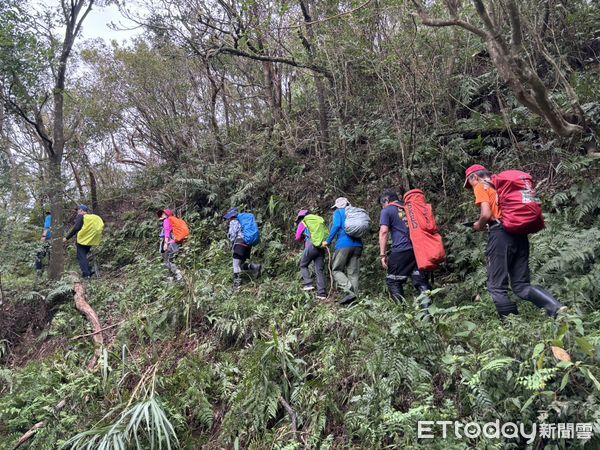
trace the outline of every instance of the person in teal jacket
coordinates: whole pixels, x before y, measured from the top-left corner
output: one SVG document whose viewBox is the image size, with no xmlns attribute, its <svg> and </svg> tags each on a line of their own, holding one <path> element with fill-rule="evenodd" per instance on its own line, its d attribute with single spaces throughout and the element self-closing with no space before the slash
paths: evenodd
<svg viewBox="0 0 600 450">
<path fill-rule="evenodd" d="M 345 292 L 345 297 L 341 300 L 340 304 L 348 304 L 353 302 L 356 298 L 358 290 L 359 279 L 360 259 L 362 252 L 363 244 L 361 240 L 350 237 L 345 230 L 346 207 L 351 206 L 349 201 L 344 196 L 336 199 L 334 206 L 333 223 L 330 234 L 323 245 L 330 246 L 335 238 L 336 239 L 334 256 L 333 257 L 332 270 L 337 286 Z"/>
</svg>

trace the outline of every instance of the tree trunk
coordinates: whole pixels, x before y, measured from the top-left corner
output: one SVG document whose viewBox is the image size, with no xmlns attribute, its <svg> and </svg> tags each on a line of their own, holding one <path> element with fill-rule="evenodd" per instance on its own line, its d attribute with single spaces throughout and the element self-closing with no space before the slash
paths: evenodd
<svg viewBox="0 0 600 450">
<path fill-rule="evenodd" d="M 327 97 L 325 85 L 322 78 L 318 73 L 314 72 L 313 77 L 315 83 L 319 112 L 319 118 L 320 146 L 323 151 L 329 146 L 330 139 L 329 132 L 329 114 L 327 102 Z M 311 6 L 308 0 L 300 0 L 300 4 L 305 24 L 308 39 L 303 36 L 299 30 L 301 40 L 308 56 L 309 63 L 315 64 L 315 48 L 314 50 L 315 35 L 312 22 L 313 20 L 310 10 Z"/>
<path fill-rule="evenodd" d="M 53 221 L 52 228 L 51 249 L 49 261 L 48 273 L 51 280 L 57 280 L 61 278 L 64 268 L 64 247 L 62 241 L 64 230 L 63 222 L 64 222 L 63 212 L 64 206 L 63 200 L 64 190 L 64 183 L 61 172 L 61 166 L 62 158 L 57 158 L 52 155 L 48 159 L 48 194 L 50 202 L 50 209 Z"/>
<path fill-rule="evenodd" d="M 97 214 L 98 206 L 97 182 L 97 181 L 93 170 L 90 168 L 88 171 L 90 182 L 90 189 L 92 209 Z"/>
</svg>

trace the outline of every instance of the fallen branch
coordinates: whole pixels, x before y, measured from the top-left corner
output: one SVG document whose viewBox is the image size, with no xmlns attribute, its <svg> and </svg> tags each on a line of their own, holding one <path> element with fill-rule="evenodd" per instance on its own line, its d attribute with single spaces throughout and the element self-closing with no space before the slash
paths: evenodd
<svg viewBox="0 0 600 450">
<path fill-rule="evenodd" d="M 291 427 L 294 434 L 295 436 L 297 432 L 297 415 L 296 413 L 286 400 L 281 396 L 280 395 L 279 400 L 279 401 L 287 412 L 290 417 L 291 421 Z"/>
<path fill-rule="evenodd" d="M 98 330 L 93 332 L 75 336 L 70 339 L 72 340 L 76 340 L 81 338 L 95 335 L 102 332 L 106 330 L 117 326 L 125 322 L 128 319 L 125 319 L 119 322 L 102 328 Z"/>
<path fill-rule="evenodd" d="M 80 278 L 77 279 L 74 284 L 75 296 L 74 296 L 76 308 L 82 313 L 91 324 L 94 331 L 91 335 L 96 346 L 96 350 L 94 356 L 88 365 L 88 369 L 92 369 L 96 364 L 100 356 L 101 348 L 104 343 L 103 337 L 101 333 L 102 329 L 97 315 L 94 309 L 89 304 L 86 299 L 85 288 Z"/>
<path fill-rule="evenodd" d="M 44 421 L 39 422 L 34 425 L 24 434 L 20 438 L 15 445 L 12 450 L 16 450 L 33 437 L 38 430 L 45 427 L 48 423 L 48 419 L 42 420 Z M 62 399 L 55 407 L 55 412 L 59 412 L 64 408 L 66 404 L 66 400 Z"/>
</svg>

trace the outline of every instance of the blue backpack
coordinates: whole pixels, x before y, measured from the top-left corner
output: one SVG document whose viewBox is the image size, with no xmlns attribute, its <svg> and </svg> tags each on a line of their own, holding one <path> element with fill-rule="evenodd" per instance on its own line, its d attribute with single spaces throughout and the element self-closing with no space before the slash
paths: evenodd
<svg viewBox="0 0 600 450">
<path fill-rule="evenodd" d="M 257 245 L 260 241 L 260 233 L 255 217 L 252 213 L 241 213 L 236 217 L 240 223 L 243 235 L 245 244 L 252 246 Z"/>
</svg>

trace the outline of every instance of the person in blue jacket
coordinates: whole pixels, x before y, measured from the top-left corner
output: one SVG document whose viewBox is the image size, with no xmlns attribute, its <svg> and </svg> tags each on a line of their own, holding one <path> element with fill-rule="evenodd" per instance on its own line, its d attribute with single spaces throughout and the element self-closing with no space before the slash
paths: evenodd
<svg viewBox="0 0 600 450">
<path fill-rule="evenodd" d="M 52 236 L 51 230 L 52 224 L 52 216 L 50 211 L 46 211 L 42 235 L 41 240 L 42 243 L 40 248 L 36 254 L 35 265 L 36 272 L 36 276 L 38 279 L 42 277 L 44 265 L 43 266 L 43 261 L 45 257 L 49 258 L 50 252 L 50 240 Z"/>
<path fill-rule="evenodd" d="M 333 276 L 338 287 L 344 291 L 346 295 L 340 302 L 340 304 L 348 304 L 353 302 L 356 298 L 358 290 L 359 279 L 360 259 L 362 254 L 363 244 L 361 240 L 350 237 L 345 230 L 346 207 L 351 206 L 349 201 L 344 196 L 336 199 L 334 206 L 333 223 L 330 234 L 324 244 L 326 246 L 330 246 L 335 238 L 336 240 L 332 266 Z"/>
</svg>

